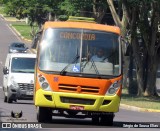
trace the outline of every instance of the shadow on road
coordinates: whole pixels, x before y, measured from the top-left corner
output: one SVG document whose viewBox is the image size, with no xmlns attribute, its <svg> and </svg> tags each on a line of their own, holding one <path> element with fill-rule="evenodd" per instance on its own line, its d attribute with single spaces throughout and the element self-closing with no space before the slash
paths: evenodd
<svg viewBox="0 0 160 131">
<path fill-rule="evenodd" d="M 107 126 L 106 126 L 95 124 L 92 123 L 91 119 L 75 119 L 71 118 L 73 119 L 69 119 L 61 118 L 63 119 L 57 118 L 54 119 L 53 117 L 52 122 L 48 123 L 42 123 L 42 126 L 43 124 L 45 128 L 62 128 L 60 127 L 67 128 L 85 128 L 83 127 L 88 128 L 96 128 L 105 127 L 109 127 Z"/>
<path fill-rule="evenodd" d="M 2 117 L 9 117 L 11 116 L 3 111 L 5 109 L 0 108 L 0 122 L 2 122 Z"/>
<path fill-rule="evenodd" d="M 58 119 L 60 118 L 56 119 L 56 118 L 54 119 L 53 117 L 52 122 L 48 123 L 41 123 L 44 124 L 45 128 L 58 128 L 62 127 L 69 128 L 75 128 L 73 127 L 80 128 L 84 128 L 82 127 L 89 128 L 160 128 L 160 123 L 158 122 L 126 122 L 114 121 L 113 126 L 109 126 L 97 124 L 93 124 L 91 120 L 92 119 Z"/>
<path fill-rule="evenodd" d="M 12 104 L 18 104 L 16 105 L 20 104 L 33 105 L 34 104 L 32 100 L 26 100 L 28 101 L 24 100 L 26 101 L 20 100 L 16 101 L 18 102 L 9 103 Z"/>
</svg>

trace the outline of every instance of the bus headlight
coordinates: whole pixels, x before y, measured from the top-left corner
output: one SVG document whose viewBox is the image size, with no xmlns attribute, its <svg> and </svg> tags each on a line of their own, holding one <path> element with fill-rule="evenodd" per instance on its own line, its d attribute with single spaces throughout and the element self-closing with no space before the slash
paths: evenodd
<svg viewBox="0 0 160 131">
<path fill-rule="evenodd" d="M 39 80 L 42 84 L 45 80 L 45 78 L 44 77 L 40 77 Z"/>
<path fill-rule="evenodd" d="M 43 84 L 42 82 L 42 87 L 43 89 L 47 89 L 49 86 L 50 85 L 46 82 L 44 82 Z"/>
<path fill-rule="evenodd" d="M 40 74 L 39 76 L 38 74 L 38 80 L 40 85 L 43 90 L 45 90 L 50 91 L 51 89 L 47 80 L 44 76 Z"/>
<path fill-rule="evenodd" d="M 121 80 L 119 81 L 115 81 L 109 88 L 106 94 L 107 95 L 114 95 L 121 86 Z"/>
</svg>

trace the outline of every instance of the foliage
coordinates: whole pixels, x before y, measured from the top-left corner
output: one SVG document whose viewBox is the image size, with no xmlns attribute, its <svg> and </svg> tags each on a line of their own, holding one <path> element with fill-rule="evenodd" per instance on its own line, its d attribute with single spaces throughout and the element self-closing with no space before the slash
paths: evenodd
<svg viewBox="0 0 160 131">
<path fill-rule="evenodd" d="M 133 56 L 135 61 L 137 73 L 137 78 L 139 94 L 155 95 L 155 87 L 156 71 L 158 58 L 158 54 L 160 54 L 160 34 L 157 28 L 160 21 L 160 0 L 118 0 L 118 7 L 117 5 L 112 8 L 110 4 L 117 2 L 117 0 L 57 0 L 14 0 L 0 0 L 0 2 L 6 5 L 5 11 L 6 13 L 19 19 L 26 17 L 28 17 L 30 22 L 30 26 L 33 27 L 35 23 L 38 25 L 39 29 L 43 23 L 48 20 L 50 15 L 55 19 L 58 17 L 63 20 L 66 20 L 69 15 L 82 16 L 94 17 L 98 23 L 102 23 L 102 21 L 106 13 L 110 13 L 108 10 L 108 6 L 112 14 L 112 15 L 117 26 L 121 27 L 122 36 L 126 36 L 128 30 L 131 32 L 129 36 L 133 51 Z M 137 41 L 141 39 L 142 42 Z M 115 14 L 119 11 L 118 15 Z M 128 70 L 128 67 L 125 68 Z"/>
<path fill-rule="evenodd" d="M 31 34 L 30 36 L 31 31 L 30 33 L 31 27 L 29 25 L 22 22 L 17 23 L 17 22 L 11 25 L 22 35 L 20 36 L 24 37 L 26 39 L 31 40 L 32 38 Z M 37 29 L 39 27 L 36 26 L 35 28 Z"/>
<path fill-rule="evenodd" d="M 69 16 L 69 15 L 76 16 L 93 17 L 97 19 L 98 19 L 100 18 L 100 20 L 99 21 L 97 20 L 98 21 L 96 22 L 101 22 L 102 19 L 101 16 L 102 14 L 102 18 L 103 17 L 106 12 L 107 8 L 107 5 L 106 0 L 80 0 L 82 1 L 76 0 L 64 0 L 64 1 L 60 3 L 59 8 L 63 11 L 64 11 L 65 14 Z"/>
<path fill-rule="evenodd" d="M 58 0 L 28 0 L 7 0 L 6 4 L 5 5 L 5 12 L 10 15 L 13 16 L 14 16 L 19 19 L 26 18 L 27 16 L 30 22 L 30 26 L 33 27 L 35 22 L 36 24 L 37 22 L 38 27 L 41 28 L 41 26 L 47 19 L 48 21 L 49 13 L 54 14 L 56 14 L 58 11 L 57 6 L 61 0 L 57 1 Z"/>
<path fill-rule="evenodd" d="M 68 18 L 68 16 L 66 15 L 61 15 L 57 18 L 61 21 L 66 21 Z"/>
<path fill-rule="evenodd" d="M 159 36 L 158 27 L 158 23 L 160 23 L 160 15 L 159 17 L 160 12 L 159 8 L 160 2 L 159 0 L 142 0 L 130 1 L 128 0 L 128 2 L 127 6 L 130 5 L 128 12 L 130 15 L 130 24 L 131 36 L 132 40 L 133 54 L 137 71 L 137 78 L 139 89 L 139 95 L 151 96 L 156 95 L 157 95 L 156 90 L 156 84 L 155 86 L 156 80 L 156 75 L 158 64 L 158 50 L 160 50 L 160 42 L 158 38 Z"/>
<path fill-rule="evenodd" d="M 158 110 L 156 109 L 160 110 L 160 106 L 159 101 L 160 101 L 160 97 L 146 97 L 142 96 L 142 97 L 137 96 L 128 94 L 127 89 L 125 88 L 122 89 L 121 104 L 124 104 L 132 106 L 144 108 L 149 109 L 154 109 Z"/>
<path fill-rule="evenodd" d="M 67 15 L 79 15 L 79 14 L 82 10 L 86 12 L 90 10 L 88 9 L 91 9 L 92 8 L 93 0 L 80 0 L 82 1 L 76 0 L 64 0 L 60 5 L 60 9 L 66 12 Z"/>
<path fill-rule="evenodd" d="M 34 22 L 36 22 L 37 23 L 39 27 L 47 20 L 49 19 L 49 15 L 50 15 L 56 19 L 57 16 L 62 15 L 67 15 L 67 16 L 71 15 L 78 16 L 85 16 L 99 18 L 99 22 L 101 21 L 103 17 L 106 12 L 107 6 L 106 0 L 80 0 L 82 1 L 76 0 L 46 0 L 22 0 L 0 0 L 6 5 L 5 12 L 9 15 L 14 16 L 19 19 L 21 19 L 25 17 L 28 17 L 31 23 L 31 27 Z"/>
<path fill-rule="evenodd" d="M 132 52 L 131 50 L 129 54 L 134 56 L 134 62 L 136 67 L 136 71 L 138 90 L 138 95 L 153 96 L 157 95 L 155 82 L 156 84 L 156 75 L 158 64 L 159 55 L 160 49 L 160 32 L 158 32 L 158 25 L 160 22 L 160 11 L 159 7 L 160 5 L 160 1 L 158 0 L 121 0 L 122 2 L 122 21 L 120 18 L 117 14 L 113 5 L 113 0 L 107 0 L 110 9 L 115 22 L 117 26 L 121 27 L 122 36 L 124 37 L 126 36 L 128 31 L 126 30 L 129 30 L 130 34 L 126 37 L 130 38 L 130 43 L 133 51 L 133 55 Z M 124 65 L 124 71 L 125 69 L 128 73 L 128 67 Z M 129 60 L 128 59 L 124 59 L 125 63 Z M 134 88 L 131 83 L 130 85 Z M 133 58 L 131 56 L 131 61 Z M 126 71 L 124 75 L 128 74 L 126 73 Z M 126 38 L 127 42 L 129 41 Z M 124 44 L 123 42 L 122 47 Z"/>
</svg>

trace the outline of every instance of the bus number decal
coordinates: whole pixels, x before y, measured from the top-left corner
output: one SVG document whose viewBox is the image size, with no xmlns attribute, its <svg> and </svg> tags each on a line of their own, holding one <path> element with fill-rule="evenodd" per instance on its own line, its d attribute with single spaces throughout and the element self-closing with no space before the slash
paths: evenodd
<svg viewBox="0 0 160 131">
<path fill-rule="evenodd" d="M 81 33 L 71 32 L 60 32 L 60 38 L 67 39 L 81 39 Z M 85 33 L 83 34 L 82 35 L 83 40 L 96 40 L 96 35 L 94 34 Z"/>
</svg>

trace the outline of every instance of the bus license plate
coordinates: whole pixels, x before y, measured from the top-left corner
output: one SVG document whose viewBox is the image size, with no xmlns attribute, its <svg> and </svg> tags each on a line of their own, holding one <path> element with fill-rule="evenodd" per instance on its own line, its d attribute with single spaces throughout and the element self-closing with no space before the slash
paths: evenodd
<svg viewBox="0 0 160 131">
<path fill-rule="evenodd" d="M 75 110 L 84 110 L 84 106 L 71 105 L 70 104 L 70 109 Z"/>
</svg>

